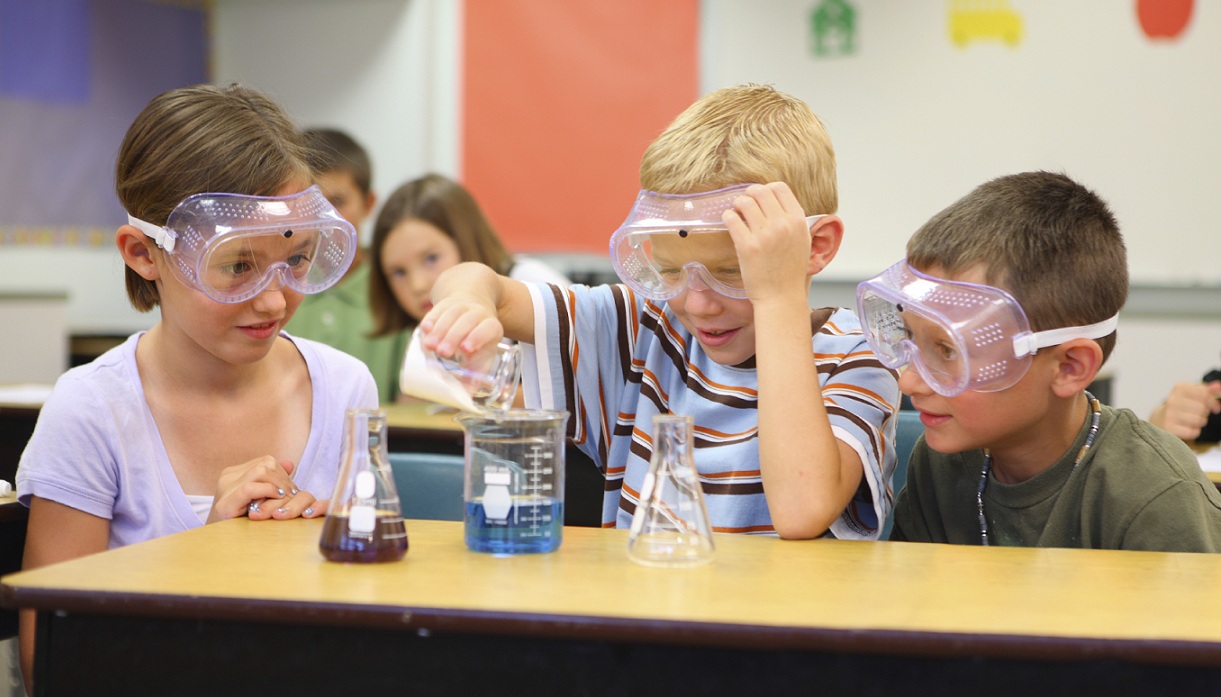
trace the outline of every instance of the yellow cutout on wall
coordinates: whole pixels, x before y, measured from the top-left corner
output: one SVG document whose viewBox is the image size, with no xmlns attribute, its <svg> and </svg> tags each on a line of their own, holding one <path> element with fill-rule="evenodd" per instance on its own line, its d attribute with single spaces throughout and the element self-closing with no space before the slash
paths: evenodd
<svg viewBox="0 0 1221 697">
<path fill-rule="evenodd" d="M 969 42 L 1002 40 L 1011 47 L 1016 47 L 1020 42 L 1023 31 L 1022 16 L 1012 8 L 1007 0 L 949 0 L 948 29 L 950 39 L 956 46 L 965 47 Z"/>
</svg>

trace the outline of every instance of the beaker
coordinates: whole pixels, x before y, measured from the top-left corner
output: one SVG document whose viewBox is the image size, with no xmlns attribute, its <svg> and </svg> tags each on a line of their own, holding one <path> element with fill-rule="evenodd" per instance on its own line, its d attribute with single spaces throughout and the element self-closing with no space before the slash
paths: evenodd
<svg viewBox="0 0 1221 697">
<path fill-rule="evenodd" d="M 489 414 L 462 413 L 456 417 L 465 432 L 465 450 L 464 519 L 466 544 L 471 550 L 504 555 L 551 552 L 561 544 L 564 513 L 565 430 L 569 414 L 563 411 L 513 409 Z"/>
<path fill-rule="evenodd" d="M 381 562 L 402 559 L 408 548 L 408 539 L 400 503 L 387 453 L 386 416 L 384 411 L 377 409 L 347 409 L 345 416 L 345 426 L 339 473 L 330 502 L 319 545 L 322 555 L 329 560 L 341 562 Z"/>
<path fill-rule="evenodd" d="M 669 414 L 661 414 L 654 417 L 653 451 L 631 524 L 627 552 L 632 561 L 649 566 L 670 567 L 694 566 L 711 561 L 714 551 L 711 527 L 692 453 L 693 439 L 692 417 Z"/>
<path fill-rule="evenodd" d="M 472 355 L 459 354 L 451 358 L 443 358 L 432 352 L 426 352 L 426 365 L 432 370 L 442 371 L 468 394 L 473 405 L 484 410 L 506 410 L 511 407 L 519 387 L 522 365 L 521 346 L 506 340 Z"/>
</svg>

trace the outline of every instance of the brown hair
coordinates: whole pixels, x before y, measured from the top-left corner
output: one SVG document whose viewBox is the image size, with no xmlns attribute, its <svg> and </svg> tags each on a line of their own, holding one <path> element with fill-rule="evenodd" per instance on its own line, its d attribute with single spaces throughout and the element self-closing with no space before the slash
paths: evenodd
<svg viewBox="0 0 1221 697">
<path fill-rule="evenodd" d="M 311 164 L 315 173 L 344 172 L 349 173 L 360 192 L 366 196 L 371 192 L 372 176 L 372 166 L 367 151 L 348 134 L 340 130 L 329 128 L 311 128 L 304 132 L 306 142 L 310 149 Z"/>
<path fill-rule="evenodd" d="M 951 277 L 981 266 L 988 284 L 1006 289 L 1021 305 L 1035 331 L 1097 323 L 1116 315 L 1125 303 L 1128 291 L 1128 271 L 1125 246 L 1116 219 L 1104 201 L 1096 194 L 1063 174 L 1038 171 L 1000 177 L 985 183 L 934 216 L 913 235 L 907 244 L 907 262 L 921 271 L 935 266 Z M 1105 361 L 1115 346 L 1115 333 L 1098 340 Z"/>
<path fill-rule="evenodd" d="M 258 90 L 234 84 L 224 88 L 206 85 L 171 90 L 155 97 L 131 123 L 118 153 L 114 184 L 120 204 L 132 217 L 163 226 L 174 207 L 190 195 L 207 192 L 271 195 L 294 180 L 312 181 L 307 149 L 299 130 L 280 106 Z M 129 266 L 125 273 L 128 298 L 135 309 L 146 313 L 160 304 L 156 285 L 138 275 Z"/>
<path fill-rule="evenodd" d="M 713 190 L 737 184 L 782 181 L 788 184 L 807 215 L 835 213 L 838 205 L 835 157 L 830 138 L 821 121 L 803 101 L 768 86 L 750 84 L 713 91 L 687 108 L 645 150 L 640 169 L 641 188 L 675 195 Z"/>
<path fill-rule="evenodd" d="M 401 185 L 386 200 L 375 221 L 372 236 L 370 283 L 370 307 L 376 325 L 371 336 L 380 336 L 415 326 L 416 322 L 396 301 L 381 263 L 382 249 L 390 233 L 402 222 L 414 219 L 429 223 L 453 239 L 458 248 L 461 260 L 484 263 L 502 275 L 510 273 L 514 261 L 469 191 L 461 184 L 440 174 L 430 173 Z"/>
</svg>

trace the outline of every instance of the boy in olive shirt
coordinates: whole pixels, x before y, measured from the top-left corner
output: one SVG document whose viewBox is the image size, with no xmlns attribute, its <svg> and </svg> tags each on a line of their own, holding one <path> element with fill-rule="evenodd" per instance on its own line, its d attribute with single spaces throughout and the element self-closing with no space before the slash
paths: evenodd
<svg viewBox="0 0 1221 697">
<path fill-rule="evenodd" d="M 897 498 L 891 539 L 964 544 L 1214 552 L 1221 546 L 1221 497 L 1183 442 L 1126 410 L 1102 406 L 1086 390 L 1114 346 L 1117 316 L 1129 289 L 1125 249 L 1114 216 L 1095 194 L 1060 173 L 1028 172 L 989 181 L 932 218 L 908 241 L 907 258 L 858 288 L 859 311 L 870 345 L 889 368 L 908 364 L 898 383 L 920 414 L 926 431 L 912 452 L 905 487 Z"/>
</svg>

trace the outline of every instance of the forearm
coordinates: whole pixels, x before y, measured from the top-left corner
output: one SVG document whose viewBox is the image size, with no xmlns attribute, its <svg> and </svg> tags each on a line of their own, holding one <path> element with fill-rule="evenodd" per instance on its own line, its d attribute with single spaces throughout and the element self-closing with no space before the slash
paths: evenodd
<svg viewBox="0 0 1221 697">
<path fill-rule="evenodd" d="M 533 343 L 533 309 L 529 290 L 525 284 L 498 274 L 488 266 L 479 263 L 467 262 L 450 268 L 441 274 L 434 284 L 431 295 L 435 306 L 447 301 L 459 300 L 466 304 L 480 307 L 502 325 L 504 336 L 517 341 Z"/>
<path fill-rule="evenodd" d="M 779 535 L 788 538 L 809 538 L 821 535 L 842 512 L 859 484 L 861 473 L 859 460 L 846 445 L 842 446 L 832 432 L 823 400 L 813 356 L 809 311 L 803 297 L 796 301 L 756 308 L 756 359 L 759 387 L 759 444 L 761 476 L 773 524 Z"/>
</svg>

